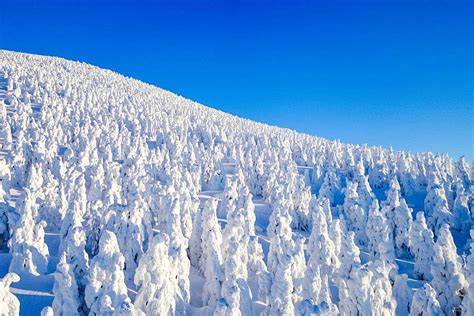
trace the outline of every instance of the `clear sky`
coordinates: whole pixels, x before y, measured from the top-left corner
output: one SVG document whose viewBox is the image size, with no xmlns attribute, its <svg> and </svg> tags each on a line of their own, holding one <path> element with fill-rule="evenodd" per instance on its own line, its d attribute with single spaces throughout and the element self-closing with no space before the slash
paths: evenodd
<svg viewBox="0 0 474 316">
<path fill-rule="evenodd" d="M 47 1 L 2 0 L 0 7 L 0 48 L 25 52 L 58 56 L 86 62 L 146 81 L 209 106 L 246 118 L 350 143 L 381 145 L 412 151 L 447 152 L 456 158 L 464 154 L 470 159 L 474 158 L 473 70 L 473 1 L 367 1 L 167 1 Z"/>
</svg>

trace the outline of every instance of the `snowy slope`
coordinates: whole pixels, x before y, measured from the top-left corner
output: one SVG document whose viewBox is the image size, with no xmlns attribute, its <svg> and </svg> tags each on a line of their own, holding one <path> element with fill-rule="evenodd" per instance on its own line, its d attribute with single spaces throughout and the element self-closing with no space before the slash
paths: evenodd
<svg viewBox="0 0 474 316">
<path fill-rule="evenodd" d="M 427 153 L 414 154 L 376 147 L 344 144 L 242 119 L 201 105 L 158 88 L 97 67 L 56 58 L 0 51 L 0 176 L 2 181 L 0 217 L 0 277 L 7 276 L 0 284 L 0 313 L 15 312 L 18 302 L 21 315 L 55 314 L 60 315 L 142 315 L 259 315 L 337 315 L 408 315 L 435 315 L 456 313 L 473 314 L 474 258 L 470 256 L 469 234 L 473 221 L 473 168 L 465 161 Z M 21 278 L 10 285 L 16 274 Z"/>
</svg>

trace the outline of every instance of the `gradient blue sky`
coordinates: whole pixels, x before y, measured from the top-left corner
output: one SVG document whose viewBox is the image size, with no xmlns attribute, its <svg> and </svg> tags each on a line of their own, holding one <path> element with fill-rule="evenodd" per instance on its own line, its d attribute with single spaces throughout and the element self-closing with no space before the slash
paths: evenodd
<svg viewBox="0 0 474 316">
<path fill-rule="evenodd" d="M 345 142 L 374 144 L 412 151 L 447 152 L 456 158 L 464 154 L 470 159 L 474 158 L 473 70 L 473 1 L 290 1 L 167 1 L 45 1 L 3 0 L 0 6 L 0 48 L 18 51 L 58 56 L 86 62 L 146 81 L 209 106 L 247 118 Z"/>
</svg>

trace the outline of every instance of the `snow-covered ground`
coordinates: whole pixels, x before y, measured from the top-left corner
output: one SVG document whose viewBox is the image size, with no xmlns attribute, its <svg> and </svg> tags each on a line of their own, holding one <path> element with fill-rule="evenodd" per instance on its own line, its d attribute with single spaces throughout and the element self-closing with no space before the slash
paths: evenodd
<svg viewBox="0 0 474 316">
<path fill-rule="evenodd" d="M 155 87 L 88 65 L 56 58 L 0 51 L 0 203 L 0 277 L 0 314 L 38 315 L 43 314 L 66 315 L 184 315 L 409 315 L 474 314 L 474 258 L 470 253 L 470 233 L 473 221 L 473 168 L 463 159 L 456 161 L 447 156 L 428 153 L 411 154 L 382 148 L 345 144 L 245 120 L 198 104 Z"/>
</svg>

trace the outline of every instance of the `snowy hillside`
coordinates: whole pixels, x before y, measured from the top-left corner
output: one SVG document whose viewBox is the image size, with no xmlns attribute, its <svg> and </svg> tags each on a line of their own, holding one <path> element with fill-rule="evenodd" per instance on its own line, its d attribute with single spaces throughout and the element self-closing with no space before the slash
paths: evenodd
<svg viewBox="0 0 474 316">
<path fill-rule="evenodd" d="M 427 153 L 413 154 L 381 148 L 344 144 L 242 119 L 198 104 L 155 87 L 97 67 L 55 58 L 0 51 L 0 178 L 0 315 L 241 315 L 450 315 L 455 314 L 474 315 L 474 261 L 470 233 L 474 221 L 473 166 L 465 161 Z"/>
</svg>

